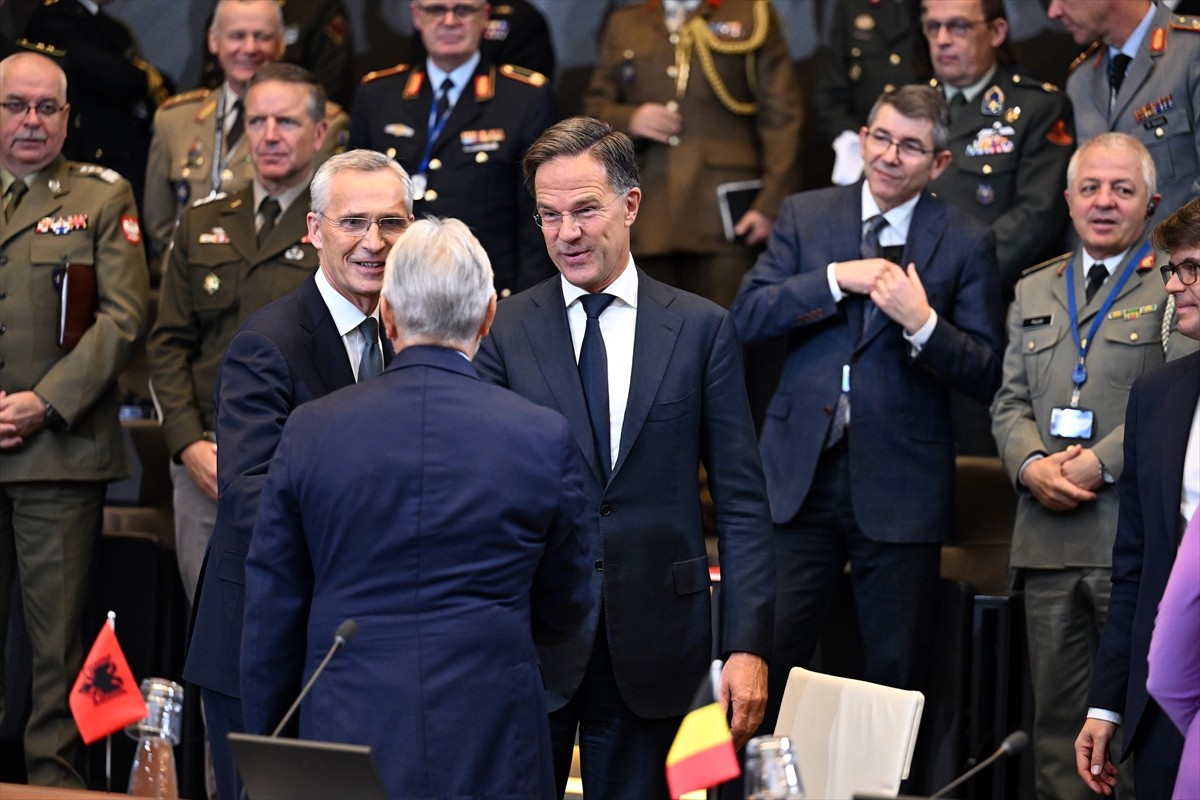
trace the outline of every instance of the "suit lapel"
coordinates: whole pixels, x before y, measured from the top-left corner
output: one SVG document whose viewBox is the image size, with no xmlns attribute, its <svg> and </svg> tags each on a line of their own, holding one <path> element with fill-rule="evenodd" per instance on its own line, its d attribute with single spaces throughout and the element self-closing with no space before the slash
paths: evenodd
<svg viewBox="0 0 1200 800">
<path fill-rule="evenodd" d="M 1164 472 L 1160 477 L 1159 483 L 1162 487 L 1164 529 L 1174 544 L 1180 543 L 1178 523 L 1182 494 L 1182 480 L 1188 436 L 1189 423 L 1200 397 L 1200 369 L 1189 372 L 1190 380 L 1172 382 L 1167 389 L 1167 396 L 1162 407 L 1174 424 L 1160 426 L 1159 431 Z"/>
<path fill-rule="evenodd" d="M 590 422 L 579 374 L 559 279 L 545 281 L 533 289 L 531 298 L 537 310 L 524 319 L 525 331 L 538 366 L 555 400 L 557 409 L 568 419 L 572 433 L 599 483 L 604 484 L 599 468 Z"/>
<path fill-rule="evenodd" d="M 1131 100 L 1138 95 L 1142 87 L 1149 79 L 1157 67 L 1158 59 L 1165 53 L 1165 48 L 1160 48 L 1157 52 L 1152 49 L 1156 29 L 1164 28 L 1169 20 L 1169 11 L 1162 9 L 1156 9 L 1151 24 L 1141 42 L 1136 56 L 1129 64 L 1109 120 L 1110 125 L 1128 111 Z M 1104 60 L 1105 81 L 1107 90 L 1107 60 Z M 1109 94 L 1105 92 L 1106 99 Z"/>
<path fill-rule="evenodd" d="M 298 196 L 281 216 L 261 248 L 257 250 L 254 261 L 261 262 L 274 257 L 297 243 L 295 236 L 295 230 L 307 230 L 304 221 L 309 209 L 310 201 L 309 193 L 305 191 Z"/>
<path fill-rule="evenodd" d="M 5 223 L 0 231 L 0 246 L 19 233 L 34 225 L 42 218 L 60 216 L 71 213 L 73 209 L 63 208 L 62 197 L 68 193 L 70 188 L 69 168 L 60 155 L 38 175 L 29 182 L 29 189 L 9 222 Z M 55 236 L 52 233 L 34 235 Z M 52 188 L 53 183 L 58 188 Z"/>
<path fill-rule="evenodd" d="M 324 390 L 328 393 L 354 383 L 354 378 L 345 347 L 313 276 L 304 285 L 308 288 L 304 297 L 302 327 L 309 335 L 306 343 L 315 371 L 322 381 Z"/>
<path fill-rule="evenodd" d="M 226 205 L 221 209 L 221 226 L 228 235 L 231 245 L 246 263 L 254 265 L 257 261 L 257 253 L 253 191 L 251 187 L 247 188 L 225 201 Z"/>
<path fill-rule="evenodd" d="M 613 473 L 614 477 L 619 472 L 640 432 L 658 391 L 683 324 L 683 318 L 668 309 L 675 296 L 671 288 L 650 278 L 639 270 L 638 304 L 630 385 L 617 460 Z"/>
</svg>

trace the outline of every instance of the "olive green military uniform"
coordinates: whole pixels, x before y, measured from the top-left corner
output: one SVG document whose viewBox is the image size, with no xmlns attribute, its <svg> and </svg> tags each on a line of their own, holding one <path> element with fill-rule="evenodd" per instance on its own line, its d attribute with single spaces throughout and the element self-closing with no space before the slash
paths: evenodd
<svg viewBox="0 0 1200 800">
<path fill-rule="evenodd" d="M 179 215 L 179 210 L 209 196 L 212 177 L 212 156 L 221 90 L 200 89 L 171 98 L 155 113 L 154 130 L 147 167 L 144 198 L 145 224 L 152 270 L 157 271 Z M 223 145 L 224 156 L 219 174 L 219 190 L 227 194 L 239 191 L 251 183 L 254 174 L 247 136 L 241 136 L 230 153 Z M 314 164 L 314 169 L 330 156 L 345 149 L 350 117 L 337 105 L 331 102 L 326 105 L 326 118 L 329 128 L 325 143 Z"/>
<path fill-rule="evenodd" d="M 0 450 L 0 649 L 5 641 L 13 576 L 19 574 L 33 658 L 32 710 L 25 734 L 26 761 L 31 783 L 83 786 L 72 766 L 79 740 L 68 705 L 68 692 L 83 663 L 83 643 L 80 635 L 94 547 L 100 528 L 104 483 L 128 473 L 118 413 L 119 401 L 116 381 L 142 332 L 146 312 L 148 275 L 134 198 L 129 184 L 110 168 L 67 161 L 60 156 L 27 180 L 29 191 L 0 232 L 0 393 L 35 392 L 55 409 L 61 419 L 33 434 L 17 448 Z M 60 283 L 63 262 L 95 269 L 98 307 L 94 321 L 69 353 L 58 346 Z"/>
</svg>

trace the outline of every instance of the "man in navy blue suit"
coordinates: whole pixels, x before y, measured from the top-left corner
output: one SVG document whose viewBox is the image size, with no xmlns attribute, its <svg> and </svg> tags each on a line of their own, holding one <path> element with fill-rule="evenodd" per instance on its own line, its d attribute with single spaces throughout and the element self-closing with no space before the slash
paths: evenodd
<svg viewBox="0 0 1200 800">
<path fill-rule="evenodd" d="M 1113 555 L 1111 599 L 1088 697 L 1088 716 L 1075 743 L 1077 770 L 1084 783 L 1094 792 L 1111 795 L 1117 782 L 1117 769 L 1108 750 L 1118 724 L 1124 728 L 1121 759 L 1133 754 L 1134 787 L 1139 800 L 1171 797 L 1184 743 L 1183 737 L 1147 691 L 1148 652 L 1156 614 L 1187 522 L 1200 504 L 1200 353 L 1192 353 L 1143 375 L 1133 384 L 1127 405 L 1124 439 L 1124 468 L 1118 480 L 1119 508 Z M 1167 290 L 1175 300 L 1178 332 L 1200 341 L 1200 201 L 1197 197 L 1159 224 L 1151 234 L 1151 244 L 1170 255 L 1170 262 L 1162 268 Z M 1197 758 L 1193 751 L 1182 757 Z"/>
<path fill-rule="evenodd" d="M 666 798 L 665 761 L 673 737 L 713 657 L 710 582 L 701 517 L 699 469 L 705 466 L 714 503 L 722 572 L 719 655 L 725 659 L 719 699 L 732 714 L 731 728 L 738 747 L 754 732 L 765 702 L 773 597 L 768 508 L 733 320 L 719 305 L 653 280 L 635 266 L 628 245 L 641 198 L 634 145 L 628 136 L 595 119 L 575 117 L 548 128 L 525 155 L 524 170 L 548 251 L 561 274 L 501 303 L 490 336 L 483 341 L 475 361 L 483 376 L 565 416 L 589 470 L 585 481 L 594 564 L 589 588 L 597 604 L 584 626 L 567 641 L 539 648 L 546 680 L 557 784 L 555 796 L 562 796 L 578 729 L 584 790 L 589 798 Z"/>
<path fill-rule="evenodd" d="M 910 86 L 881 96 L 859 136 L 865 164 L 864 182 L 798 194 L 786 199 L 766 250 L 744 280 L 732 310 L 744 343 L 785 338 L 789 347 L 779 384 L 768 408 L 760 441 L 773 519 L 778 593 L 772 666 L 772 713 L 777 707 L 789 668 L 808 664 L 823 628 L 834 589 L 848 560 L 864 645 L 866 680 L 914 689 L 918 664 L 934 619 L 940 544 L 951 532 L 955 454 L 949 410 L 952 389 L 989 403 L 1000 377 L 1001 308 L 993 236 L 987 227 L 938 201 L 925 187 L 948 167 L 948 110 L 940 92 L 926 86 Z"/>
<path fill-rule="evenodd" d="M 216 389 L 216 431 L 223 448 L 218 464 L 218 504 L 216 521 L 202 570 L 184 678 L 201 687 L 220 800 L 238 800 L 242 791 L 225 739 L 227 732 L 243 730 L 239 683 L 239 660 L 243 612 L 244 563 L 258 511 L 259 496 L 285 421 L 297 406 L 378 373 L 391 358 L 391 345 L 379 337 L 377 307 L 387 253 L 411 220 L 411 186 L 405 170 L 382 154 L 359 150 L 337 155 L 321 165 L 310 187 L 312 210 L 307 214 L 308 238 L 318 250 L 320 269 L 300 287 L 250 316 L 231 342 L 221 366 Z"/>
<path fill-rule="evenodd" d="M 390 254 L 379 310 L 397 356 L 380 378 L 333 393 L 295 410 L 286 424 L 263 491 L 246 566 L 246 600 L 241 679 L 247 730 L 271 732 L 323 656 L 323 643 L 345 618 L 359 622 L 355 641 L 334 662 L 298 713 L 301 738 L 370 745 L 389 797 L 549 798 L 555 796 L 544 688 L 534 643 L 562 640 L 577 631 L 595 605 L 588 579 L 593 567 L 585 523 L 584 465 L 565 418 L 508 391 L 479 381 L 470 360 L 495 315 L 496 299 L 487 254 L 462 222 L 430 219 L 416 222 Z"/>
</svg>

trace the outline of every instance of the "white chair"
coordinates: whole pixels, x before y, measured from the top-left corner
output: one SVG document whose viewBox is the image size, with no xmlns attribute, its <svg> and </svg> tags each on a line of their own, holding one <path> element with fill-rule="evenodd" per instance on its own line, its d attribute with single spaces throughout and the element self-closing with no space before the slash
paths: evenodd
<svg viewBox="0 0 1200 800">
<path fill-rule="evenodd" d="M 849 798 L 857 792 L 896 796 L 901 782 L 908 775 L 924 702 L 923 693 L 821 674 L 796 667 L 790 671 L 775 732 L 791 737 L 806 795 L 811 798 Z"/>
</svg>

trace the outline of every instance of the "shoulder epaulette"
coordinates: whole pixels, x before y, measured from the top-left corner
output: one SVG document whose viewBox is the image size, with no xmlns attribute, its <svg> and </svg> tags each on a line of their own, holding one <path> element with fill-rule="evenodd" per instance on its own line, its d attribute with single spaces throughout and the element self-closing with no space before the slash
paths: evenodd
<svg viewBox="0 0 1200 800">
<path fill-rule="evenodd" d="M 1170 21 L 1170 27 L 1174 30 L 1180 30 L 1196 32 L 1200 32 L 1200 16 L 1186 15 L 1172 15 Z"/>
<path fill-rule="evenodd" d="M 95 164 L 77 162 L 73 165 L 77 174 L 95 177 L 112 185 L 122 178 L 120 174 L 111 168 Z"/>
<path fill-rule="evenodd" d="M 190 207 L 194 208 L 200 206 L 216 201 L 224 199 L 229 195 L 225 192 L 216 192 L 218 193 L 208 195 L 193 201 Z"/>
<path fill-rule="evenodd" d="M 545 86 L 548 82 L 546 76 L 539 72 L 523 67 L 510 64 L 506 64 L 499 67 L 499 73 L 505 77 L 540 88 Z"/>
<path fill-rule="evenodd" d="M 160 110 L 165 110 L 184 103 L 202 100 L 210 94 L 211 90 L 206 88 L 196 89 L 170 97 L 160 106 Z"/>
<path fill-rule="evenodd" d="M 1021 274 L 1021 278 L 1039 271 L 1045 268 L 1065 261 L 1071 257 L 1072 252 L 1066 252 L 1056 256 L 1026 269 Z"/>
<path fill-rule="evenodd" d="M 1060 90 L 1057 86 L 1049 82 L 1041 82 L 1027 75 L 1013 74 L 1011 80 L 1013 84 L 1021 87 L 1039 89 L 1044 92 L 1049 93 L 1055 93 Z"/>
<path fill-rule="evenodd" d="M 327 100 L 325 106 L 325 120 L 333 120 L 343 113 L 342 107 L 337 103 L 331 100 Z"/>
<path fill-rule="evenodd" d="M 360 82 L 365 84 L 381 78 L 387 77 L 403 73 L 407 71 L 412 67 L 408 64 L 399 64 L 386 69 L 369 72 L 363 76 Z"/>
<path fill-rule="evenodd" d="M 42 42 L 33 42 L 24 38 L 16 40 L 16 46 L 21 49 L 42 54 L 54 58 L 61 59 L 66 57 L 66 51 Z"/>
<path fill-rule="evenodd" d="M 1071 63 L 1068 69 L 1068 75 L 1090 58 L 1102 45 L 1102 41 L 1098 40 L 1094 42 Z"/>
</svg>

